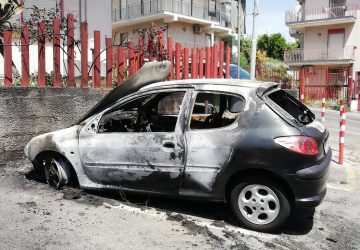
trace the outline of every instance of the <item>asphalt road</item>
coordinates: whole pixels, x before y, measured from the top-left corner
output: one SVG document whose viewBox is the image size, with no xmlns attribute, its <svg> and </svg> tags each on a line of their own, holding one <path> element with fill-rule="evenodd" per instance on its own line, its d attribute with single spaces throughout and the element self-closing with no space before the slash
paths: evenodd
<svg viewBox="0 0 360 250">
<path fill-rule="evenodd" d="M 345 140 L 345 153 L 344 160 L 350 164 L 355 167 L 360 167 L 360 112 L 348 112 L 347 115 L 346 125 Z M 325 123 L 330 133 L 330 144 L 333 150 L 334 154 L 334 158 L 336 161 L 338 154 L 339 142 L 340 120 L 340 115 L 339 111 L 330 110 L 326 110 L 325 117 Z M 312 108 L 313 113 L 314 112 L 318 119 L 321 119 L 321 109 Z"/>
<path fill-rule="evenodd" d="M 0 249 L 146 249 L 310 249 L 360 249 L 360 210 L 357 206 L 360 202 L 358 178 L 360 169 L 347 166 L 340 167 L 335 164 L 331 165 L 327 196 L 323 203 L 315 210 L 297 210 L 282 229 L 272 234 L 260 233 L 244 229 L 234 222 L 234 218 L 226 205 L 183 200 L 176 200 L 156 197 L 105 192 L 89 192 L 74 188 L 66 188 L 62 190 L 55 190 L 42 183 L 27 178 L 23 175 L 32 167 L 29 162 L 11 162 L 0 167 Z"/>
</svg>

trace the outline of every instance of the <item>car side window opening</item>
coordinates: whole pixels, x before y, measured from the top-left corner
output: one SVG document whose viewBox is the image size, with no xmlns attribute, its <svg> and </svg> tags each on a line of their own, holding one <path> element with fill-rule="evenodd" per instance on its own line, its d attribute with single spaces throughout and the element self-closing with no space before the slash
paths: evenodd
<svg viewBox="0 0 360 250">
<path fill-rule="evenodd" d="M 208 93 L 198 93 L 193 107 L 191 118 L 190 129 L 212 129 L 224 127 L 228 126 L 235 122 L 238 118 L 244 107 L 244 101 L 242 98 L 234 96 L 222 94 Z"/>
<path fill-rule="evenodd" d="M 168 92 L 164 93 L 152 94 L 143 96 L 113 109 L 103 115 L 99 123 L 98 133 L 111 132 L 173 132 L 175 129 L 181 105 L 185 95 L 185 92 Z"/>
<path fill-rule="evenodd" d="M 283 90 L 279 90 L 269 94 L 268 97 L 282 109 L 285 111 L 299 122 L 305 125 L 306 125 L 314 121 L 315 117 L 315 115 L 304 105 L 296 99 L 284 91 Z"/>
</svg>

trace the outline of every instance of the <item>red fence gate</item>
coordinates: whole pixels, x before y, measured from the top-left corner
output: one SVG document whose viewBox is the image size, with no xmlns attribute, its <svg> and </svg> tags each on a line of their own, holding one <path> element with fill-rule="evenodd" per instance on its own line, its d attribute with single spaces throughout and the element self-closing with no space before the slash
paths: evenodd
<svg viewBox="0 0 360 250">
<path fill-rule="evenodd" d="M 352 66 L 333 66 L 329 67 L 321 66 L 314 66 L 312 67 L 306 67 L 294 72 L 299 75 L 299 85 L 300 99 L 303 99 L 304 102 L 309 104 L 316 101 L 320 101 L 324 97 L 330 102 L 337 104 L 339 100 L 347 100 L 347 104 L 350 105 L 350 101 L 351 101 L 355 92 L 354 85 L 352 79 Z"/>
</svg>

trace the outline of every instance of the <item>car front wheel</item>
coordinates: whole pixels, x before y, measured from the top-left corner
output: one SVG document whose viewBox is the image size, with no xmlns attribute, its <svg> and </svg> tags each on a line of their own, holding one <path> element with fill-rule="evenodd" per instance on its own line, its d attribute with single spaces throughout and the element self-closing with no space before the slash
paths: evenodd
<svg viewBox="0 0 360 250">
<path fill-rule="evenodd" d="M 45 161 L 44 160 L 45 176 L 46 180 L 49 185 L 57 189 L 59 189 L 63 187 L 69 183 L 71 171 L 67 163 L 63 159 L 59 158 L 51 158 Z"/>
<path fill-rule="evenodd" d="M 241 182 L 232 189 L 230 201 L 233 212 L 241 224 L 250 229 L 265 232 L 270 232 L 275 230 L 282 226 L 286 221 L 290 213 L 290 204 L 285 194 L 280 187 L 273 182 L 265 180 L 257 180 L 253 178 L 250 180 Z"/>
</svg>

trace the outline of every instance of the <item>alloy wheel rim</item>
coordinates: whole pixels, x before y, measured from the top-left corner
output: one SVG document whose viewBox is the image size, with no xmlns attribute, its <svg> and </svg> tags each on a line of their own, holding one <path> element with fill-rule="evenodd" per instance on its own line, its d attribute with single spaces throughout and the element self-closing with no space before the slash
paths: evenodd
<svg viewBox="0 0 360 250">
<path fill-rule="evenodd" d="M 238 203 L 239 209 L 242 215 L 249 221 L 257 225 L 265 225 L 270 223 L 276 219 L 280 211 L 280 204 L 279 200 L 277 196 L 273 190 L 266 186 L 257 184 L 253 184 L 245 187 L 240 193 L 238 199 Z"/>
<path fill-rule="evenodd" d="M 47 180 L 48 184 L 56 188 L 58 187 L 60 180 L 60 174 L 58 169 L 57 162 L 54 160 L 53 159 L 47 167 Z"/>
</svg>

